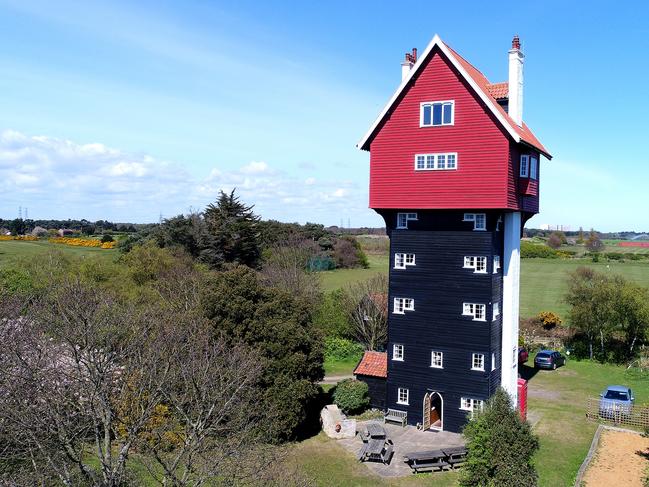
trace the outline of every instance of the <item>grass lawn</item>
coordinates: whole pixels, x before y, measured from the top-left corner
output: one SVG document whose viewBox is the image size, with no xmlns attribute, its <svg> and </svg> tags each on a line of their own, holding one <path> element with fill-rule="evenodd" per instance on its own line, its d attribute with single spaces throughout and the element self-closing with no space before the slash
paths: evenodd
<svg viewBox="0 0 649 487">
<path fill-rule="evenodd" d="M 29 258 L 39 254 L 43 254 L 54 251 L 59 251 L 66 255 L 82 257 L 85 256 L 99 256 L 105 259 L 114 259 L 118 254 L 116 249 L 104 249 L 89 247 L 79 247 L 60 244 L 55 244 L 42 240 L 40 241 L 0 241 L 0 267 L 17 259 L 24 258 Z"/>
<path fill-rule="evenodd" d="M 337 360 L 331 359 L 324 362 L 325 375 L 328 376 L 347 375 L 351 375 L 355 367 L 358 363 L 361 357 L 359 355 L 358 357 L 354 357 L 343 360 Z"/>
<path fill-rule="evenodd" d="M 562 318 L 567 315 L 568 307 L 562 300 L 567 288 L 567 273 L 574 271 L 577 267 L 586 266 L 604 273 L 617 273 L 632 281 L 649 288 L 649 261 L 603 262 L 594 263 L 589 259 L 521 259 L 521 281 L 520 312 L 522 317 L 528 317 L 536 315 L 541 311 L 553 311 L 559 314 Z"/>
<path fill-rule="evenodd" d="M 387 273 L 388 263 L 388 253 L 384 254 L 369 254 L 368 259 L 371 266 L 367 269 L 344 269 L 329 271 L 324 271 L 320 273 L 323 290 L 327 292 L 342 288 L 346 286 L 350 283 L 358 282 L 372 277 L 381 273 Z"/>
</svg>

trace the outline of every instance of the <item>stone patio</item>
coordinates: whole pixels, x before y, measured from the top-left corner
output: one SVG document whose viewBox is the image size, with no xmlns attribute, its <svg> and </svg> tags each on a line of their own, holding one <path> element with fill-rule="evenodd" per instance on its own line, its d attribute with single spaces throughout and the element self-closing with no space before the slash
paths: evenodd
<svg viewBox="0 0 649 487">
<path fill-rule="evenodd" d="M 379 462 L 363 462 L 371 471 L 383 477 L 398 477 L 412 475 L 412 470 L 403 460 L 404 454 L 412 452 L 442 449 L 444 447 L 465 446 L 465 441 L 462 435 L 444 431 L 420 431 L 412 426 L 403 427 L 388 423 L 383 425 L 388 437 L 394 443 L 394 454 L 390 463 L 386 465 Z M 362 445 L 361 436 L 357 434 L 354 438 L 337 440 L 337 443 L 356 456 Z M 357 430 L 362 431 L 368 422 L 382 422 L 379 420 L 357 422 Z"/>
</svg>

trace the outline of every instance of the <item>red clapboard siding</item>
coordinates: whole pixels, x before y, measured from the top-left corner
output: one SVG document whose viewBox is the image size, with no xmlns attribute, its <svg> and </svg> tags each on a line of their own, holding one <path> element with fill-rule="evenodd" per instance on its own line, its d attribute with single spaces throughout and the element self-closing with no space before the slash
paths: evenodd
<svg viewBox="0 0 649 487">
<path fill-rule="evenodd" d="M 370 147 L 370 208 L 466 209 L 471 208 L 516 208 L 516 197 L 513 202 L 508 201 L 509 137 L 487 111 L 479 99 L 438 50 L 407 90 L 372 141 Z M 419 128 L 420 103 L 438 100 L 455 100 L 455 118 L 453 126 L 430 127 Z M 458 152 L 458 169 L 454 171 L 414 171 L 415 153 Z"/>
</svg>

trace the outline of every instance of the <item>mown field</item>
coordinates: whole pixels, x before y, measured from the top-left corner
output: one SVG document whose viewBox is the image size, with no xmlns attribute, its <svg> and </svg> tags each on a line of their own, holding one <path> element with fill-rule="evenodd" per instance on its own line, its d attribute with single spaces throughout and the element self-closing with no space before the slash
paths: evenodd
<svg viewBox="0 0 649 487">
<path fill-rule="evenodd" d="M 79 247 L 60 244 L 55 244 L 42 240 L 40 241 L 0 241 L 0 267 L 18 259 L 24 258 L 28 258 L 54 251 L 59 251 L 66 255 L 81 257 L 88 256 L 98 256 L 104 259 L 114 259 L 118 254 L 117 250 L 113 249 L 104 249 L 88 247 Z"/>
<path fill-rule="evenodd" d="M 637 404 L 649 403 L 649 378 L 630 375 L 624 367 L 598 364 L 586 361 L 569 361 L 566 366 L 553 371 L 537 371 L 525 365 L 521 367 L 522 376 L 529 378 L 528 417 L 540 439 L 540 449 L 535 458 L 541 487 L 561 487 L 573 485 L 577 472 L 587 453 L 597 425 L 585 419 L 586 398 L 595 397 L 609 384 L 626 384 L 634 390 Z M 456 485 L 457 475 L 453 473 L 420 474 L 398 479 L 380 479 L 374 476 L 347 451 L 322 434 L 295 445 L 291 461 L 310 476 L 318 486 L 424 486 L 443 486 Z"/>
</svg>

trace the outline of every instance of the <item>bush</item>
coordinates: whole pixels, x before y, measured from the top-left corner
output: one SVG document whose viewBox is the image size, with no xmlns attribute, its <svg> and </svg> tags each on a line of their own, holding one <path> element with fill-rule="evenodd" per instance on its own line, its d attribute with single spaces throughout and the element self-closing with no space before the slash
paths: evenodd
<svg viewBox="0 0 649 487">
<path fill-rule="evenodd" d="M 360 412 L 369 406 L 369 390 L 368 385 L 364 382 L 353 379 L 346 379 L 338 383 L 333 394 L 334 403 L 346 414 L 351 414 Z"/>
<path fill-rule="evenodd" d="M 354 237 L 346 236 L 345 237 L 339 238 L 335 241 L 333 251 L 333 257 L 338 268 L 354 268 L 356 267 L 369 268 L 369 262 L 358 241 Z"/>
<path fill-rule="evenodd" d="M 556 233 L 552 233 L 548 239 L 546 243 L 549 247 L 555 250 L 559 248 L 562 244 L 562 239 Z"/>
<path fill-rule="evenodd" d="M 325 359 L 344 360 L 358 357 L 359 359 L 364 350 L 360 344 L 347 339 L 334 337 L 330 337 L 325 340 Z"/>
<path fill-rule="evenodd" d="M 112 236 L 108 234 L 104 234 L 101 239 L 101 241 L 102 243 L 113 242 L 114 240 Z"/>
<path fill-rule="evenodd" d="M 557 258 L 558 256 L 556 251 L 546 246 L 538 245 L 528 242 L 521 242 L 521 258 Z"/>
<path fill-rule="evenodd" d="M 604 254 L 607 259 L 609 260 L 622 261 L 624 257 L 624 255 L 620 253 L 610 252 L 608 252 Z"/>
<path fill-rule="evenodd" d="M 315 310 L 313 318 L 314 326 L 321 330 L 326 337 L 348 338 L 352 336 L 352 328 L 347 316 L 346 311 L 342 303 L 344 292 L 342 289 L 337 289 L 324 295 L 322 300 Z"/>
<path fill-rule="evenodd" d="M 544 311 L 539 313 L 537 317 L 545 328 L 550 329 L 554 327 L 562 324 L 562 320 L 558 315 L 553 312 L 549 311 Z"/>
</svg>

